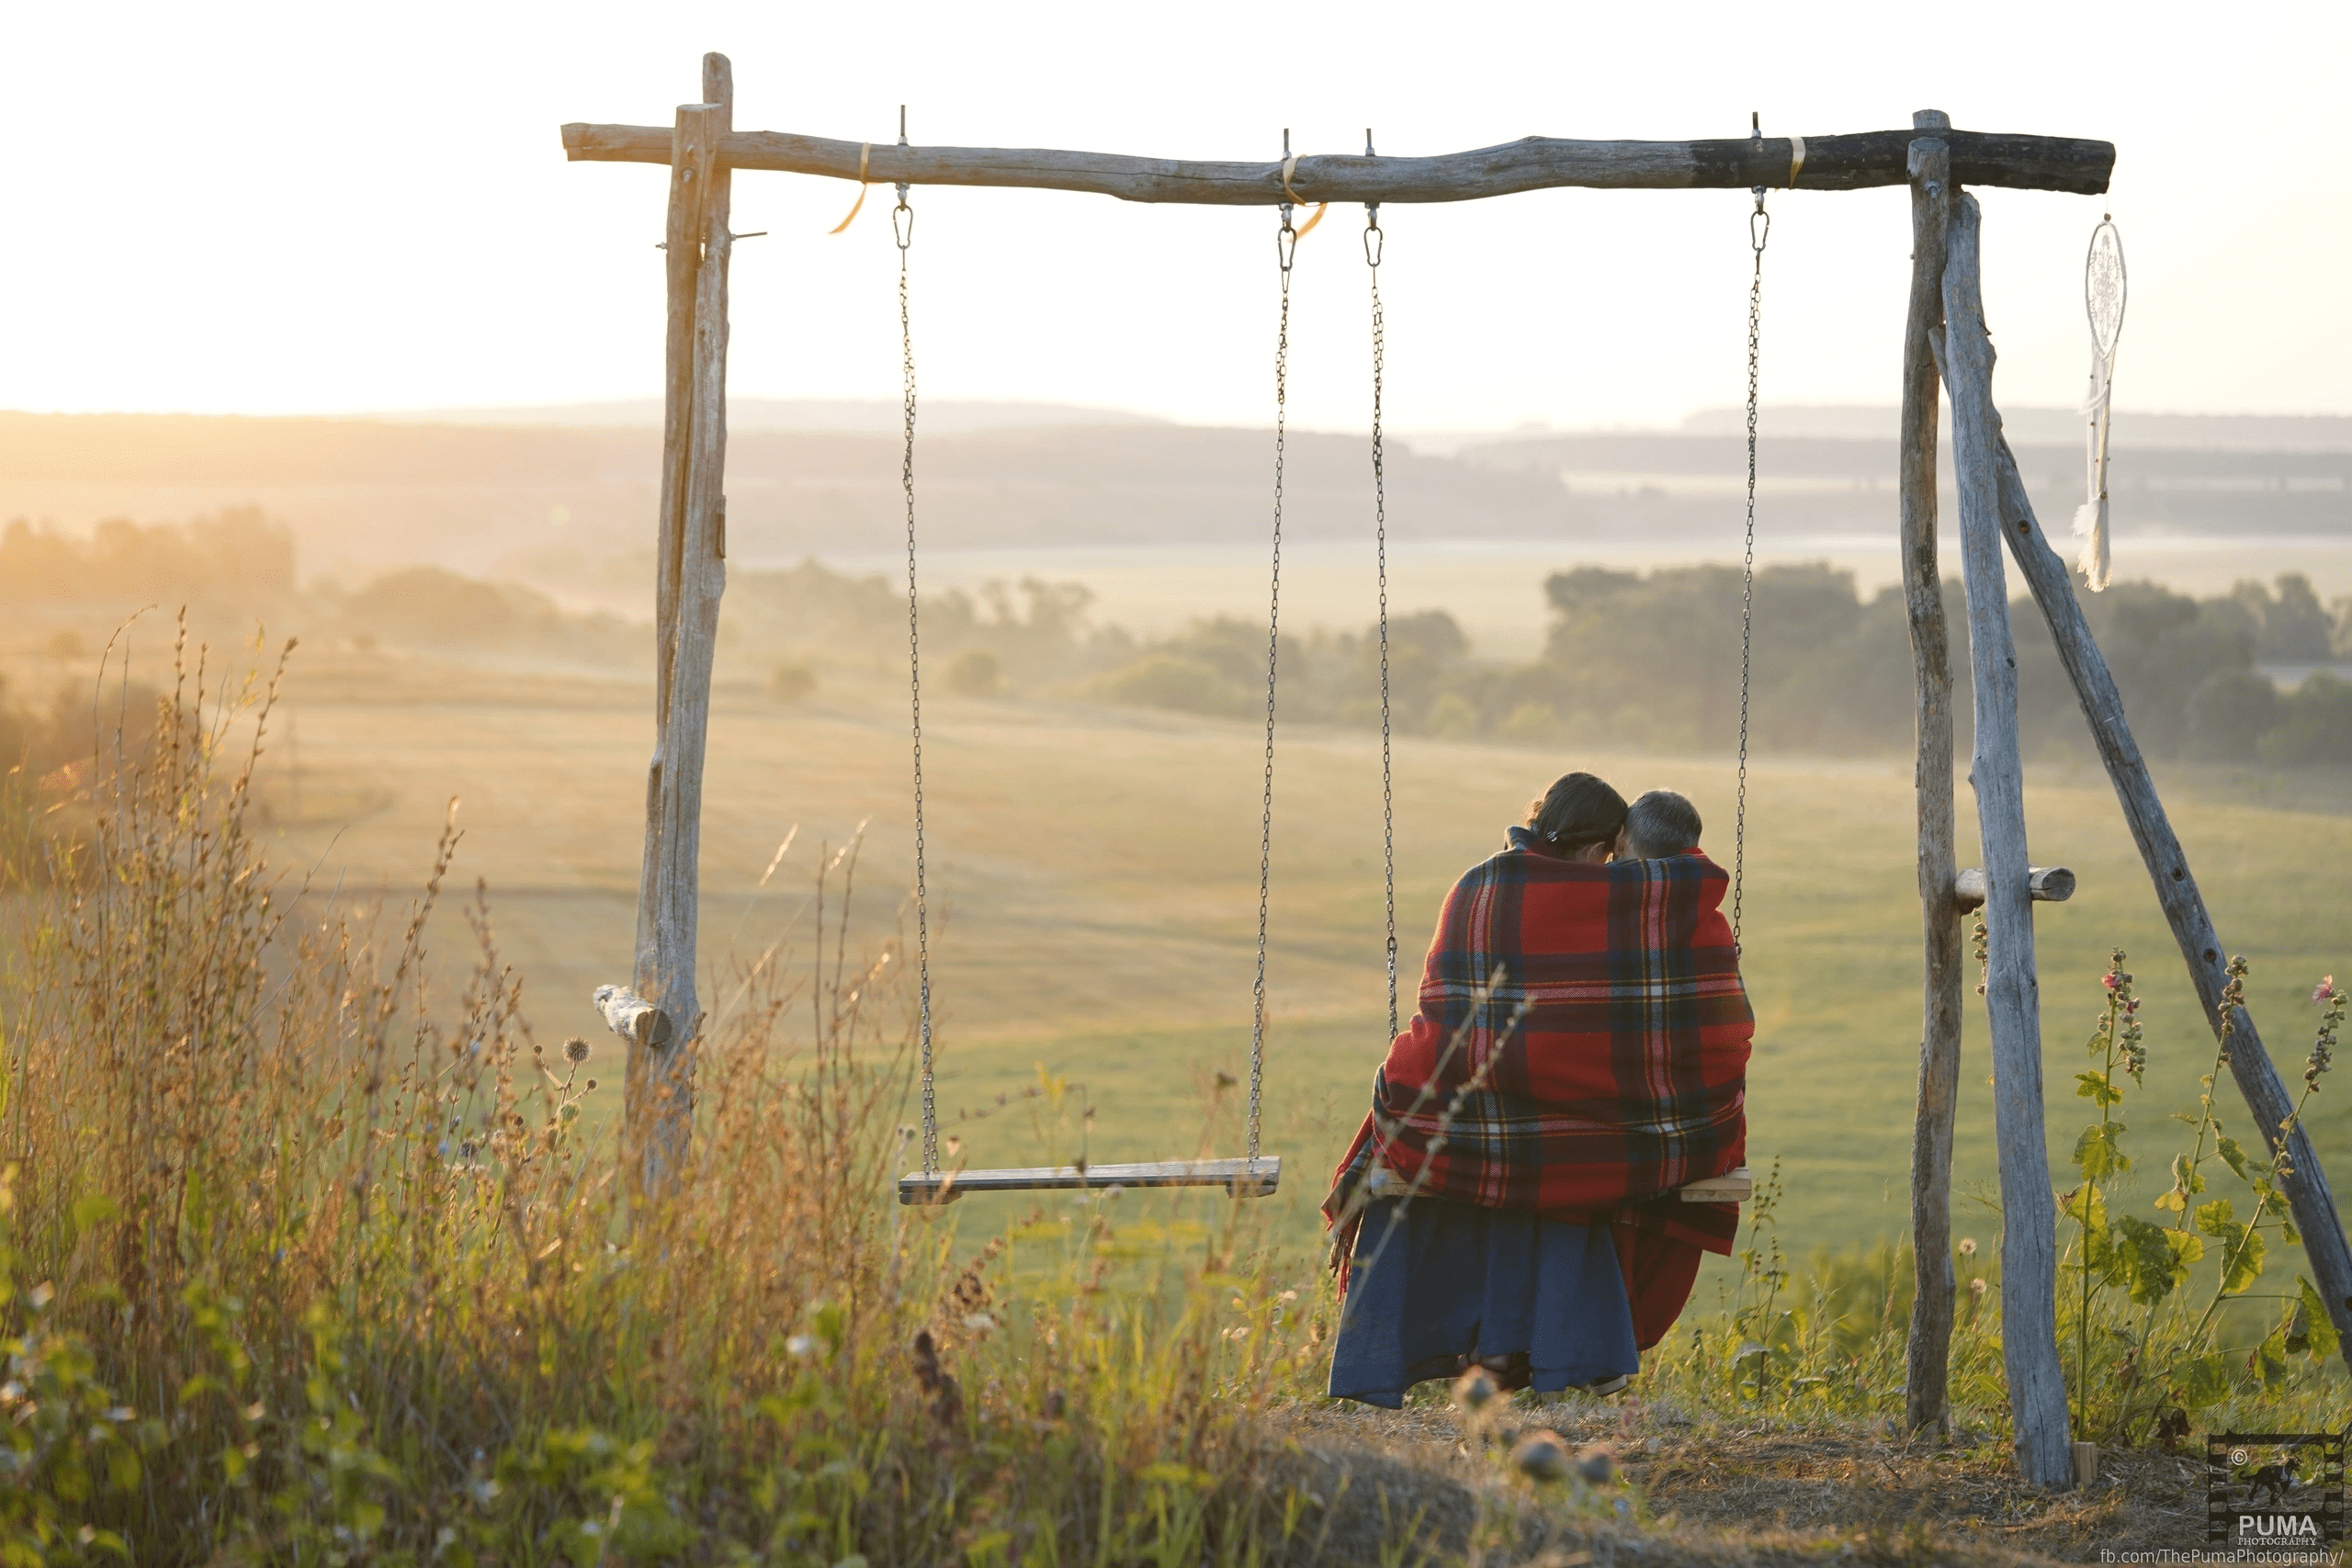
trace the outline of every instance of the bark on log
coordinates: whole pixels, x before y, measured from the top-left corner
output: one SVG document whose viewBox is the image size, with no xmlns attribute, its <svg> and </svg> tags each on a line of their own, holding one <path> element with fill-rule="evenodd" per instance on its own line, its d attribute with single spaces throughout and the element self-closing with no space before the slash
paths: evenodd
<svg viewBox="0 0 2352 1568">
<path fill-rule="evenodd" d="M 629 988 L 605 984 L 595 987 L 591 998 L 612 1032 L 633 1044 L 662 1049 L 674 1041 L 674 1031 L 668 1017 L 660 1009 Z"/>
<path fill-rule="evenodd" d="M 2037 1485 L 2064 1489 L 2074 1483 L 2066 1394 L 2055 1341 L 2055 1217 L 2047 1147 L 2022 780 L 2016 710 L 2017 671 L 2000 546 L 1999 423 L 1990 393 L 1994 355 L 1984 318 L 1979 280 L 1979 210 L 1973 197 L 1961 196 L 1951 220 L 1944 283 L 1944 373 L 1954 414 L 1953 441 L 1970 626 L 1976 739 L 1972 771 L 1988 884 L 1986 992 L 1996 1083 L 1995 1103 L 2003 1214 L 2002 1270 L 2004 1359 L 2021 1471 Z"/>
<path fill-rule="evenodd" d="M 638 920 L 634 988 L 666 1016 L 673 1038 L 670 1049 L 631 1048 L 625 1089 L 626 1157 L 640 1194 L 657 1200 L 675 1182 L 688 1151 L 693 1118 L 694 1043 L 702 1021 L 695 986 L 700 800 L 718 606 L 725 572 L 717 552 L 723 483 L 729 176 L 718 153 L 731 119 L 731 74 L 724 56 L 705 58 L 704 90 L 715 99 L 677 110 L 665 254 L 668 287 L 663 471 L 657 543 L 657 625 L 656 749 L 649 770 L 646 831 Z"/>
<path fill-rule="evenodd" d="M 2064 902 L 2071 898 L 2076 887 L 2076 875 L 2067 867 L 2029 866 L 2028 871 L 2028 893 L 2031 902 Z M 1961 871 L 1954 879 L 1951 902 L 1954 914 L 1963 914 L 1979 908 L 1986 903 L 1987 886 L 1986 872 L 1977 867 Z"/>
<path fill-rule="evenodd" d="M 1498 146 L 1442 155 L 1408 158 L 1334 154 L 1301 156 L 1289 185 L 1306 201 L 1422 203 L 1472 199 L 1547 188 L 1740 188 L 1787 186 L 1794 145 L 1789 137 L 1683 141 L 1584 141 L 1532 137 Z M 868 182 L 1046 188 L 1102 194 L 1136 202 L 1268 206 L 1286 200 L 1280 162 L 1190 161 L 1058 150 L 898 146 L 750 130 L 725 136 L 720 152 L 724 165 L 859 179 L 863 149 Z M 2029 134 L 1947 132 L 1953 179 L 1975 185 L 2097 194 L 2106 191 L 2116 152 L 2111 142 Z M 1905 184 L 1911 130 L 1806 137 L 1796 189 L 1843 190 Z M 671 136 L 663 128 L 574 122 L 560 128 L 570 160 L 664 164 L 671 159 Z"/>
<path fill-rule="evenodd" d="M 1956 1287 L 1951 1244 L 1950 1186 L 1965 982 L 1962 932 L 1952 912 L 1954 880 L 1954 743 L 1948 634 L 1939 567 L 1937 461 L 1939 381 L 1929 338 L 1943 320 L 1942 284 L 1951 197 L 1948 116 L 1933 110 L 1915 114 L 1915 130 L 1930 133 L 1911 144 L 1913 273 L 1904 354 L 1899 482 L 1904 586 L 1914 664 L 1917 746 L 1917 882 L 1923 918 L 1923 1022 L 1911 1178 L 1916 1296 L 1906 1352 L 1906 1417 L 1912 1430 L 1942 1426 L 1948 1419 L 1949 1354 Z"/>
<path fill-rule="evenodd" d="M 2216 1036 L 2221 1033 L 2227 957 L 2128 723 L 2119 690 L 2084 616 L 2064 564 L 2042 534 L 2005 438 L 1998 448 L 2002 533 L 2047 622 L 2156 893 Z M 2299 1123 L 2287 1145 L 2293 1174 L 2284 1184 L 2316 1287 L 2341 1337 L 2341 1353 L 2352 1366 L 2352 1258 L 2328 1182 L 2304 1128 Z M 2247 1010 L 2233 1009 L 2229 1066 L 2254 1119 L 2267 1143 L 2294 1107 Z"/>
</svg>

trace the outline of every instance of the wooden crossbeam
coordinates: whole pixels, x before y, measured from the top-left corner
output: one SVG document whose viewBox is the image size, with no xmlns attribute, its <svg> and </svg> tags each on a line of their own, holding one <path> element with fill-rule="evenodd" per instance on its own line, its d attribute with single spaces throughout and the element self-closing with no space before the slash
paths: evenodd
<svg viewBox="0 0 2352 1568">
<path fill-rule="evenodd" d="M 1070 1189 L 1194 1187 L 1222 1186 L 1236 1196 L 1264 1196 L 1275 1191 L 1281 1176 L 1281 1157 L 1261 1156 L 1255 1159 L 1233 1158 L 992 1169 L 931 1173 L 909 1172 L 897 1183 L 899 1202 L 910 1205 L 951 1202 L 967 1193 Z"/>
<path fill-rule="evenodd" d="M 1834 191 L 1905 185 L 1911 130 L 1851 134 L 1674 141 L 1589 141 L 1535 137 L 1474 151 L 1424 157 L 1303 155 L 1284 188 L 1282 163 L 1180 160 L 1057 150 L 896 146 L 766 131 L 729 131 L 718 139 L 719 165 L 859 179 L 873 183 L 1039 188 L 1095 193 L 1136 202 L 1259 206 L 1284 201 L 1426 203 L 1467 200 L 1555 187 L 1677 189 L 1770 186 Z M 2084 139 L 1946 130 L 1951 176 L 1969 185 L 2098 194 L 2107 191 L 2116 152 L 2112 143 Z M 567 158 L 571 160 L 668 164 L 674 136 L 671 128 L 574 122 L 560 128 Z"/>
</svg>

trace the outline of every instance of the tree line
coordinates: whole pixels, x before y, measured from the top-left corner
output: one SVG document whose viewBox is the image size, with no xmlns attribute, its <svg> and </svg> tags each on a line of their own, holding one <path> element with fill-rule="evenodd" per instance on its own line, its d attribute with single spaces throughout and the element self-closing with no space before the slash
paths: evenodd
<svg viewBox="0 0 2352 1568">
<path fill-rule="evenodd" d="M 1513 663 L 1479 656 L 1475 626 L 1441 609 L 1392 617 L 1384 669 L 1394 726 L 1403 734 L 1555 744 L 1569 739 L 1630 750 L 1701 752 L 1729 750 L 1738 731 L 1743 581 L 1727 564 L 1659 568 L 1646 572 L 1579 567 L 1542 583 L 1552 623 L 1543 653 Z M 254 510 L 230 512 L 185 525 L 143 526 L 118 520 L 82 538 L 17 522 L 0 531 L 0 577 L 13 604 L 112 615 L 144 602 L 193 604 L 364 646 L 641 668 L 650 656 L 643 628 L 609 614 L 570 612 L 538 591 L 435 568 L 399 569 L 352 589 L 297 581 L 290 535 Z M 2082 596 L 2144 750 L 2156 758 L 2282 765 L 2352 761 L 2352 686 L 2326 669 L 2284 685 L 2265 670 L 2286 667 L 2296 673 L 2352 657 L 2352 598 L 2324 604 L 2302 574 L 2196 597 L 2149 581 Z M 1241 718 L 1263 711 L 1265 625 L 1232 615 L 1200 619 L 1167 637 L 1141 637 L 1092 615 L 1092 595 L 1083 585 L 1032 578 L 922 596 L 922 645 L 927 680 L 969 695 L 1093 701 Z M 1859 592 L 1852 574 L 1820 563 L 1765 567 L 1752 593 L 1752 743 L 1761 751 L 1862 755 L 1910 750 L 1913 738 L 1913 674 L 1903 600 L 1898 588 Z M 845 574 L 813 561 L 731 573 L 719 631 L 722 678 L 749 671 L 782 700 L 803 700 L 845 676 L 904 675 L 908 608 L 902 585 L 879 575 Z M 1284 633 L 1279 644 L 1282 712 L 1292 720 L 1371 728 L 1379 722 L 1385 654 L 1375 629 Z M 2019 728 L 2028 757 L 2073 760 L 2089 755 L 2087 733 L 2038 611 L 2022 598 L 2011 607 L 2019 662 Z M 1964 748 L 1970 708 L 1962 589 L 1948 583 L 1956 711 Z M 27 747 L 26 709 L 0 728 L 11 753 Z"/>
</svg>

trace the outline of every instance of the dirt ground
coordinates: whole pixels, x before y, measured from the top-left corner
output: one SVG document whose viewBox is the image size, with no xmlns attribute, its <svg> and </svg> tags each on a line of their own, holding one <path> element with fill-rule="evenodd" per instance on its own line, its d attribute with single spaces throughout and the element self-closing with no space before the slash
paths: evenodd
<svg viewBox="0 0 2352 1568">
<path fill-rule="evenodd" d="M 1484 1562 L 1551 1564 L 1763 1563 L 1845 1560 L 1913 1564 L 2097 1562 L 2104 1552 L 2201 1550 L 2205 1527 L 2201 1455 L 2142 1451 L 2102 1455 L 2098 1481 L 2082 1492 L 2045 1493 L 2022 1483 L 2007 1450 L 1990 1442 L 1907 1442 L 1883 1426 L 1745 1427 L 1690 1416 L 1662 1404 L 1576 1399 L 1537 1406 L 1507 1405 L 1483 1433 L 1448 1406 L 1415 1405 L 1395 1414 L 1350 1405 L 1279 1412 L 1270 1430 L 1283 1456 L 1270 1470 L 1311 1499 L 1293 1540 L 1291 1561 L 1303 1564 Z M 1503 1460 L 1516 1438 L 1538 1426 L 1556 1431 L 1576 1453 L 1604 1445 L 1621 1463 L 1623 1483 L 1593 1487 L 1573 1481 L 1538 1489 Z"/>
</svg>

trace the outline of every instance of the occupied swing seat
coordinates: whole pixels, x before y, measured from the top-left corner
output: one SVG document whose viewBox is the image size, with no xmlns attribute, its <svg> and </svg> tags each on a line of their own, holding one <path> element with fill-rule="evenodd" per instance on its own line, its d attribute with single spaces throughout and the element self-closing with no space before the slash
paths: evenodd
<svg viewBox="0 0 2352 1568">
<path fill-rule="evenodd" d="M 1619 1239 L 1609 1224 L 1582 1224 L 1413 1193 L 1411 1182 L 1377 1162 L 1367 1174 L 1368 1205 L 1359 1228 L 1328 1392 L 1333 1396 L 1394 1409 L 1416 1382 L 1455 1376 L 1475 1363 L 1488 1368 L 1503 1390 L 1613 1392 L 1640 1369 L 1634 1294 L 1651 1291 L 1653 1280 L 1637 1258 L 1634 1289 L 1629 1291 Z M 1743 1168 L 1677 1190 L 1687 1201 L 1745 1201 L 1753 1195 L 1750 1173 Z M 1685 1278 L 1670 1294 L 1678 1307 L 1690 1284 Z"/>
</svg>

